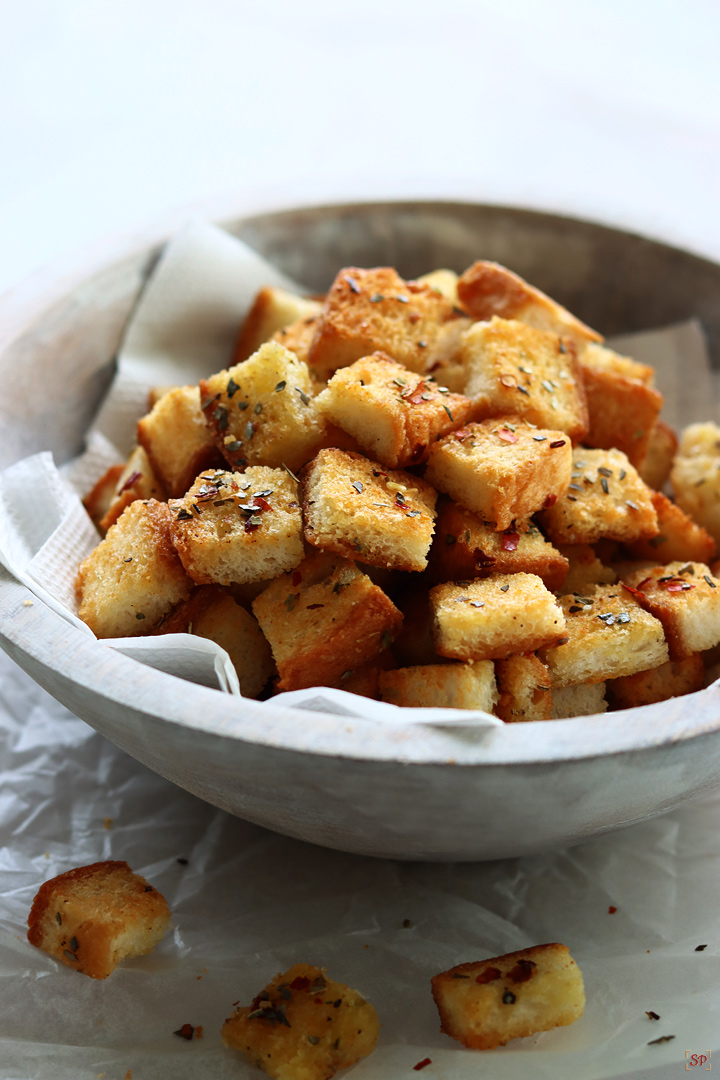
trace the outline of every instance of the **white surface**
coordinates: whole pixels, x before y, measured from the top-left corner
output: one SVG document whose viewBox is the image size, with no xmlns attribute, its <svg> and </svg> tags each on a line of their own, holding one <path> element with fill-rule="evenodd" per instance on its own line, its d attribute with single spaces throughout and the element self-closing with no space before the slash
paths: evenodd
<svg viewBox="0 0 720 1080">
<path fill-rule="evenodd" d="M 242 192 L 249 207 L 383 195 L 461 196 L 553 209 L 636 228 L 720 259 L 717 194 L 720 183 L 720 6 L 715 1 L 559 0 L 456 0 L 342 5 L 326 0 L 259 5 L 242 2 L 29 0 L 4 7 L 0 50 L 0 292 L 34 270 L 112 232 L 130 230 L 208 196 Z M 179 842 L 167 804 L 181 800 L 199 843 L 205 828 L 234 850 L 240 879 L 248 870 L 277 893 L 286 887 L 285 870 L 347 878 L 332 909 L 337 916 L 334 957 L 352 956 L 365 931 L 395 917 L 390 906 L 374 917 L 367 908 L 374 887 L 388 897 L 410 871 L 302 848 L 224 818 L 172 789 L 63 714 L 0 658 L 1 678 L 21 720 L 2 715 L 0 767 L 13 766 L 15 779 L 3 797 L 8 814 L 0 828 L 2 865 L 12 873 L 21 836 L 37 853 L 23 865 L 12 900 L 2 899 L 0 975 L 21 966 L 34 990 L 32 1005 L 20 1015 L 6 990 L 0 996 L 4 1038 L 14 1039 L 11 1059 L 0 1052 L 0 1077 L 123 1077 L 132 1063 L 134 1080 L 161 1074 L 146 1031 L 97 1027 L 96 1051 L 76 1056 L 72 1045 L 104 1016 L 96 986 L 61 983 L 85 1003 L 60 1063 L 49 1062 L 44 1043 L 44 993 L 68 974 L 28 953 L 17 937 L 31 896 L 42 877 L 75 862 L 131 850 L 133 864 L 167 876 Z M 716 928 L 718 808 L 712 800 L 549 862 L 526 861 L 541 884 L 544 872 L 570 886 L 576 909 L 590 915 L 597 896 L 586 864 L 601 868 L 609 895 L 618 881 L 633 879 L 637 901 L 627 936 L 608 932 L 600 909 L 597 943 L 582 941 L 589 986 L 601 984 L 603 952 L 626 950 L 629 987 L 638 978 L 639 1021 L 613 1012 L 614 986 L 597 991 L 592 1015 L 608 1016 L 620 1032 L 635 1031 L 648 1007 L 641 978 L 648 920 L 670 904 L 676 924 L 662 986 L 676 986 L 673 953 L 697 927 Z M 249 993 L 281 961 L 305 957 L 261 932 L 256 894 L 243 894 L 252 910 L 234 922 L 228 939 L 239 959 L 227 961 L 205 1021 L 209 1038 L 237 990 Z M 199 858 L 187 888 L 179 889 L 180 925 L 193 924 L 187 940 L 196 946 L 211 920 L 213 866 Z M 457 879 L 477 882 L 496 919 L 513 920 L 510 887 L 528 868 L 505 865 L 457 872 Z M 382 1080 L 392 1080 L 440 1042 L 426 997 L 406 1030 L 400 1007 L 387 1020 L 388 1029 L 423 1047 L 417 1058 L 388 1062 Z M 156 962 L 178 964 L 166 978 L 195 1022 L 200 983 L 187 971 L 200 957 L 174 941 Z M 632 1065 L 657 1080 L 683 1072 L 685 1048 L 677 1041 L 646 1051 L 670 1066 L 648 1072 L 643 1058 L 630 1058 L 622 1038 L 610 1055 L 619 1072 Z M 438 965 L 459 948 L 466 901 L 439 900 Z M 111 803 L 125 791 L 122 834 L 100 832 L 94 814 L 104 784 Z M 197 1075 L 207 1043 L 172 1046 L 172 1076 Z M 97 773 L 72 772 L 72 748 L 91 739 Z M 537 894 L 527 940 L 542 929 L 563 936 L 547 923 L 547 897 Z M 443 894 L 449 870 L 418 872 L 433 897 Z M 498 1055 L 469 1060 L 492 1080 L 503 1075 Z M 297 913 L 296 938 L 315 933 L 312 904 Z M 158 1017 L 175 1026 L 183 1021 L 161 996 Z M 377 977 L 377 966 L 351 962 L 369 988 Z M 506 939 L 494 932 L 477 936 L 478 949 Z M 700 958 L 716 964 L 717 934 Z M 51 775 L 60 763 L 68 786 L 55 788 Z M 137 968 L 116 985 L 131 995 Z M 30 753 L 35 743 L 48 747 L 41 763 Z M 205 946 L 211 958 L 224 950 L 217 940 Z M 435 1065 L 419 1076 L 452 1075 Z M 27 792 L 43 792 L 40 806 L 27 801 Z M 383 946 L 378 952 L 394 965 L 397 955 Z M 579 1061 L 576 1075 L 594 1076 Z"/>
</svg>

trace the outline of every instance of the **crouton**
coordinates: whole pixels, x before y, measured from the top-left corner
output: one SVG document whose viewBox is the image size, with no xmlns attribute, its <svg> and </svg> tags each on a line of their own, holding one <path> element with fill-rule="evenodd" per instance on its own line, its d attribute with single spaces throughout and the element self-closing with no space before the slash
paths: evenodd
<svg viewBox="0 0 720 1080">
<path fill-rule="evenodd" d="M 695 524 L 682 509 L 673 503 L 662 493 L 652 492 L 652 501 L 658 517 L 658 534 L 648 540 L 639 540 L 627 546 L 627 553 L 634 559 L 644 559 L 659 563 L 665 563 L 677 560 L 693 560 L 698 562 L 709 563 L 715 555 L 716 543 L 702 526 Z"/>
<path fill-rule="evenodd" d="M 353 436 L 368 454 L 386 466 L 393 467 L 419 464 L 427 458 L 429 446 L 439 438 L 463 424 L 469 417 L 471 406 L 469 399 L 440 388 L 430 379 L 417 376 L 379 351 L 335 372 L 326 389 L 316 399 L 316 406 L 324 416 Z"/>
<path fill-rule="evenodd" d="M 577 592 L 581 593 L 585 590 L 590 589 L 596 584 L 614 584 L 617 580 L 617 574 L 614 568 L 604 565 L 598 557 L 593 547 L 588 544 L 579 544 L 575 545 L 558 545 L 557 552 L 568 561 L 569 570 L 562 584 L 562 591 L 566 594 Z M 550 591 L 560 592 L 559 588 Z"/>
<path fill-rule="evenodd" d="M 150 412 L 161 398 L 171 391 L 178 388 L 176 384 L 158 384 L 153 386 L 148 390 L 147 397 L 147 411 Z"/>
<path fill-rule="evenodd" d="M 494 661 L 499 697 L 495 710 L 496 715 L 505 722 L 524 722 L 546 720 L 551 718 L 552 701 L 550 691 L 550 680 L 547 668 L 534 654 L 522 656 L 512 656 L 507 659 Z"/>
<path fill-rule="evenodd" d="M 341 679 L 337 686 L 347 692 L 375 700 L 380 700 L 379 680 L 382 673 L 396 667 L 395 661 L 390 649 L 385 649 L 372 659 L 358 666 L 354 669 L 343 672 Z"/>
<path fill-rule="evenodd" d="M 379 1022 L 375 1008 L 357 992 L 327 976 L 324 969 L 305 964 L 296 964 L 284 973 L 278 973 L 248 1007 L 238 1008 L 222 1027 L 223 1042 L 226 1046 L 239 1051 L 252 1063 L 277 1080 L 328 1080 L 340 1069 L 347 1068 L 374 1050 L 379 1034 Z"/>
<path fill-rule="evenodd" d="M 432 993 L 440 1015 L 442 1031 L 471 1049 L 490 1049 L 504 1045 L 512 1039 L 571 1024 L 582 1016 L 586 1004 L 582 975 L 566 946 L 555 942 L 476 962 L 463 963 L 432 978 Z"/>
<path fill-rule="evenodd" d="M 720 545 L 720 427 L 711 423 L 691 425 L 682 433 L 678 455 L 672 465 L 670 480 L 677 505 L 683 510 L 699 525 L 703 526 L 716 542 Z"/>
<path fill-rule="evenodd" d="M 383 672 L 379 678 L 379 688 L 383 700 L 400 706 L 417 707 L 450 708 L 480 710 L 491 713 L 498 697 L 493 664 L 489 660 L 476 663 L 449 663 L 409 667 Z"/>
<path fill-rule="evenodd" d="M 422 587 L 413 580 L 411 587 L 405 590 L 395 602 L 403 614 L 404 620 L 400 632 L 393 645 L 393 653 L 401 667 L 409 667 L 438 664 L 446 661 L 436 653 L 432 629 L 433 620 L 427 587 Z"/>
<path fill-rule="evenodd" d="M 168 495 L 153 469 L 143 447 L 135 447 L 117 479 L 114 495 L 104 515 L 97 524 L 102 535 L 117 521 L 122 513 L 133 501 L 153 499 L 164 502 Z"/>
<path fill-rule="evenodd" d="M 601 682 L 658 666 L 668 660 L 668 648 L 661 623 L 647 612 L 629 591 L 618 585 L 599 585 L 584 595 L 564 595 L 557 600 L 564 614 L 566 627 L 563 642 L 540 649 L 540 656 L 549 669 L 553 696 L 556 687 Z"/>
<path fill-rule="evenodd" d="M 572 450 L 569 438 L 561 431 L 538 429 L 529 426 L 515 417 L 504 417 L 467 425 L 438 441 L 431 450 L 426 476 L 427 481 L 462 505 L 495 525 L 496 531 L 506 530 L 515 519 L 530 515 L 544 506 L 551 505 L 567 492 L 570 481 Z"/>
<path fill-rule="evenodd" d="M 455 305 L 458 305 L 457 285 L 459 276 L 456 272 L 448 269 L 442 268 L 420 276 L 416 279 L 418 284 L 425 285 L 440 293 L 448 299 Z"/>
<path fill-rule="evenodd" d="M 662 420 L 657 420 L 651 431 L 645 457 L 637 466 L 638 472 L 641 478 L 650 488 L 658 491 L 662 489 L 668 480 L 678 445 L 678 439 L 673 429 Z"/>
<path fill-rule="evenodd" d="M 442 582 L 487 576 L 493 573 L 508 574 L 522 572 L 538 575 L 551 593 L 559 591 L 565 579 L 568 568 L 568 560 L 548 542 L 530 519 L 521 519 L 502 532 L 496 532 L 493 523 L 483 521 L 481 517 L 444 496 L 439 505 L 434 538 L 429 557 L 429 571 L 435 581 Z"/>
<path fill-rule="evenodd" d="M 708 455 L 720 458 L 720 427 L 712 422 L 700 422 L 688 426 L 682 431 L 677 455 L 684 457 L 694 457 Z"/>
<path fill-rule="evenodd" d="M 253 354 L 278 331 L 294 323 L 315 317 L 319 314 L 322 305 L 317 301 L 274 287 L 264 287 L 259 292 L 243 324 L 236 344 L 233 363 L 237 364 L 247 359 Z M 290 347 L 284 340 L 285 347 Z"/>
<path fill-rule="evenodd" d="M 291 352 L 274 341 L 264 345 L 246 361 L 200 382 L 202 408 L 220 451 L 233 469 L 249 465 L 286 466 L 294 471 L 312 457 L 324 434 L 324 422 L 316 410 L 308 367 Z"/>
<path fill-rule="evenodd" d="M 584 324 L 559 304 L 506 268 L 493 262 L 477 261 L 459 277 L 457 288 L 461 306 L 476 320 L 488 320 L 494 316 L 517 320 L 535 328 L 572 338 L 579 348 L 591 341 L 602 342 L 602 336 Z"/>
<path fill-rule="evenodd" d="M 589 429 L 582 442 L 591 447 L 609 449 L 613 447 L 625 453 L 631 463 L 637 467 L 645 460 L 653 431 L 663 403 L 663 396 L 649 384 L 653 369 L 639 364 L 597 344 L 588 344 L 581 356 L 581 368 L 589 412 Z"/>
<path fill-rule="evenodd" d="M 198 386 L 186 386 L 172 389 L 160 399 L 149 413 L 137 423 L 137 440 L 146 452 L 153 470 L 169 496 L 180 497 L 187 491 L 196 476 L 205 469 L 222 467 L 223 459 L 206 424 L 200 405 L 200 392 Z"/>
<path fill-rule="evenodd" d="M 642 481 L 624 453 L 616 450 L 587 449 L 583 447 L 576 450 L 573 456 L 571 481 L 567 492 L 553 505 L 543 511 L 538 520 L 541 526 L 553 543 L 562 545 L 589 544 L 604 538 L 630 543 L 636 540 L 653 537 L 658 534 L 657 514 L 652 501 L 652 493 Z"/>
<path fill-rule="evenodd" d="M 105 861 L 77 868 L 60 875 L 42 885 L 34 900 L 28 919 L 28 940 L 67 966 L 94 979 L 106 979 L 123 960 L 150 952 L 165 934 L 170 922 L 170 912 L 164 897 L 140 875 L 134 873 L 125 861 Z"/>
<path fill-rule="evenodd" d="M 124 464 L 118 464 L 110 467 L 98 480 L 92 488 L 83 498 L 83 504 L 94 525 L 100 530 L 100 523 L 107 513 L 116 497 L 119 480 L 125 469 Z"/>
<path fill-rule="evenodd" d="M 364 563 L 402 570 L 417 571 L 425 569 L 434 526 L 436 493 L 428 483 L 402 471 L 390 471 L 364 457 L 331 449 L 322 450 L 302 474 L 304 485 L 303 509 L 305 521 L 305 539 L 312 545 L 352 558 L 360 558 Z"/>
<path fill-rule="evenodd" d="M 705 686 L 705 667 L 702 655 L 693 653 L 685 659 L 677 662 L 669 661 L 659 667 L 633 675 L 611 680 L 607 684 L 607 693 L 614 707 L 621 709 L 651 704 L 697 691 Z"/>
<path fill-rule="evenodd" d="M 332 372 L 380 349 L 411 371 L 423 374 L 432 364 L 447 358 L 447 343 L 444 338 L 445 327 L 462 318 L 447 298 L 430 286 L 404 281 L 393 268 L 362 269 L 351 267 L 340 271 L 328 293 L 308 356 L 308 363 L 319 378 L 328 378 Z"/>
<path fill-rule="evenodd" d="M 131 636 L 149 633 L 174 606 L 189 597 L 193 584 L 186 574 L 171 540 L 171 512 L 167 505 L 153 500 L 136 500 L 124 510 L 117 522 L 109 529 L 105 537 L 80 565 L 76 583 L 76 592 L 79 616 L 99 638 Z"/>
<path fill-rule="evenodd" d="M 436 586 L 430 591 L 430 601 L 433 614 L 433 633 L 437 652 L 444 656 L 461 660 L 505 659 L 510 656 L 534 651 L 542 646 L 556 643 L 564 635 L 565 619 L 553 596 L 536 575 L 518 573 L 509 575 L 497 574 L 470 582 L 449 583 Z"/>
<path fill-rule="evenodd" d="M 709 649 L 720 643 L 720 579 L 713 577 L 707 565 L 697 562 L 674 561 L 665 565 L 637 571 L 625 579 L 626 586 L 631 587 L 640 604 L 661 622 L 668 642 L 670 659 L 677 662 L 694 653 Z M 660 664 L 649 664 L 644 667 L 656 667 Z"/>
<path fill-rule="evenodd" d="M 583 438 L 588 429 L 588 411 L 576 347 L 572 340 L 510 320 L 494 317 L 488 322 L 476 323 L 463 334 L 460 358 L 468 373 L 464 392 L 473 402 L 473 420 L 514 413 L 541 427 L 564 431 L 575 443 Z"/>
<path fill-rule="evenodd" d="M 282 691 L 318 685 L 341 685 L 342 676 L 387 648 L 400 630 L 402 615 L 388 597 L 350 562 L 321 552 L 311 552 L 292 574 L 284 575 L 271 583 L 253 602 L 253 612 L 270 644 L 280 676 L 278 689 Z"/>
<path fill-rule="evenodd" d="M 155 631 L 158 635 L 187 633 L 212 640 L 227 652 L 236 670 L 243 696 L 257 698 L 275 671 L 270 648 L 254 617 L 246 610 L 221 586 L 199 586 L 192 594 L 190 598 L 172 611 Z"/>
<path fill-rule="evenodd" d="M 300 361 L 307 363 L 310 348 L 319 320 L 319 314 L 297 320 L 278 330 L 273 334 L 270 340 L 283 346 L 292 352 Z M 314 385 L 318 381 L 312 370 L 309 371 Z M 324 385 L 325 381 L 323 378 L 320 382 Z"/>
<path fill-rule="evenodd" d="M 606 681 L 596 683 L 587 683 L 562 687 L 552 687 L 552 702 L 551 719 L 567 719 L 571 717 L 601 714 L 607 711 L 608 705 L 606 698 Z"/>
<path fill-rule="evenodd" d="M 187 572 L 197 583 L 226 585 L 272 578 L 297 566 L 303 557 L 302 520 L 297 482 L 286 470 L 254 466 L 241 474 L 219 470 L 201 473 L 186 495 L 169 503 L 172 514 L 171 527 L 173 542 Z"/>
</svg>

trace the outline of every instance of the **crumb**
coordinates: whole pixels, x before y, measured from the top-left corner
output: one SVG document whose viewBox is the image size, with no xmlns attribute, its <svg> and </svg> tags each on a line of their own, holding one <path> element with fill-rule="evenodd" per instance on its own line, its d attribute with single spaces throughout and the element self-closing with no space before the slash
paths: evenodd
<svg viewBox="0 0 720 1080">
<path fill-rule="evenodd" d="M 104 817 L 103 821 L 103 825 L 106 830 L 110 830 L 113 825 L 113 819 L 109 817 Z"/>
<path fill-rule="evenodd" d="M 28 607 L 33 606 L 34 601 L 27 599 L 23 602 L 23 606 Z"/>
<path fill-rule="evenodd" d="M 617 907 L 611 904 L 608 908 L 608 914 L 615 914 L 617 911 Z"/>
</svg>

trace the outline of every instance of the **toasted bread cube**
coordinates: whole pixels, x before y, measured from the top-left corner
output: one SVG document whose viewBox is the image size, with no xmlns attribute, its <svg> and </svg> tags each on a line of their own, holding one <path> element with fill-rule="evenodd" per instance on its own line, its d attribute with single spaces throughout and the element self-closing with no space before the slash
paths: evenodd
<svg viewBox="0 0 720 1080">
<path fill-rule="evenodd" d="M 324 423 L 315 406 L 309 370 L 293 353 L 274 341 L 264 345 L 246 361 L 200 382 L 203 411 L 219 448 L 232 468 L 242 468 L 247 465 L 286 466 L 294 471 L 312 457 L 324 434 Z"/>
<path fill-rule="evenodd" d="M 631 463 L 637 467 L 645 460 L 652 433 L 663 403 L 663 396 L 647 382 L 652 375 L 652 369 L 621 356 L 600 345 L 590 343 L 582 353 L 581 368 L 589 410 L 589 430 L 582 441 L 588 446 L 606 449 L 615 448 L 625 453 Z"/>
<path fill-rule="evenodd" d="M 627 546 L 628 554 L 635 559 L 644 559 L 659 563 L 666 563 L 676 560 L 693 560 L 704 563 L 709 563 L 715 555 L 716 543 L 703 527 L 696 524 L 676 505 L 660 492 L 652 492 L 652 501 L 657 514 L 659 533 L 649 540 L 639 540 Z"/>
<path fill-rule="evenodd" d="M 403 280 L 394 269 L 385 267 L 366 269 L 350 267 L 340 271 L 327 295 L 308 357 L 309 365 L 320 379 L 329 377 L 332 372 L 380 349 L 411 371 L 423 373 L 434 363 L 447 357 L 447 343 L 444 338 L 445 328 L 462 317 L 447 298 L 430 286 Z"/>
<path fill-rule="evenodd" d="M 427 481 L 448 494 L 458 503 L 494 524 L 496 531 L 506 530 L 515 519 L 531 515 L 544 506 L 551 505 L 567 491 L 570 480 L 572 449 L 569 438 L 562 431 L 534 429 L 513 416 L 469 424 L 439 441 L 431 450 L 426 476 Z"/>
<path fill-rule="evenodd" d="M 272 582 L 253 602 L 253 612 L 271 646 L 280 676 L 278 690 L 290 690 L 319 685 L 340 686 L 343 673 L 354 670 L 389 646 L 401 627 L 402 615 L 389 598 L 351 562 L 320 552 L 311 552 L 292 574 L 285 575 Z"/>
<path fill-rule="evenodd" d="M 678 445 L 678 439 L 673 429 L 662 420 L 657 420 L 651 431 L 645 458 L 637 467 L 640 478 L 652 489 L 660 491 L 669 479 L 671 469 Z"/>
<path fill-rule="evenodd" d="M 665 565 L 637 571 L 626 578 L 626 584 L 635 589 L 634 594 L 645 609 L 662 622 L 669 648 L 669 658 L 675 662 L 684 659 L 693 653 L 709 649 L 720 643 L 720 579 L 712 576 L 707 565 L 699 562 L 674 561 Z M 654 668 L 659 664 L 645 665 Z"/>
<path fill-rule="evenodd" d="M 402 593 L 396 602 L 404 617 L 402 628 L 393 645 L 393 654 L 401 667 L 408 667 L 431 665 L 447 662 L 437 654 L 432 631 L 433 619 L 427 587 L 420 587 L 413 578 L 411 586 Z"/>
<path fill-rule="evenodd" d="M 396 667 L 394 657 L 389 649 L 385 649 L 371 660 L 359 665 L 355 669 L 344 672 L 337 687 L 350 693 L 376 700 L 380 699 L 379 679 L 382 673 Z"/>
<path fill-rule="evenodd" d="M 299 319 L 277 330 L 272 336 L 270 340 L 276 342 L 291 351 L 301 361 L 307 364 L 310 346 L 314 337 L 320 316 L 315 315 Z M 316 381 L 312 370 L 311 377 L 314 386 Z M 326 382 L 323 378 L 322 385 Z"/>
<path fill-rule="evenodd" d="M 672 465 L 670 480 L 677 504 L 698 524 L 704 527 L 716 542 L 720 545 L 720 427 L 712 423 L 690 425 L 682 434 L 678 454 Z"/>
<path fill-rule="evenodd" d="M 462 307 L 476 320 L 488 320 L 494 316 L 517 320 L 535 328 L 572 338 L 579 348 L 591 341 L 602 342 L 602 336 L 584 324 L 559 304 L 507 268 L 492 262 L 478 261 L 465 271 L 458 280 L 458 296 Z"/>
<path fill-rule="evenodd" d="M 553 596 L 536 575 L 518 573 L 509 575 L 497 574 L 470 582 L 450 583 L 435 586 L 430 592 L 430 602 L 434 617 L 433 628 L 436 650 L 440 655 L 461 660 L 505 659 L 510 656 L 534 651 L 544 645 L 553 644 L 564 635 L 565 619 Z"/>
<path fill-rule="evenodd" d="M 712 422 L 700 422 L 688 426 L 682 431 L 678 451 L 678 455 L 682 457 L 695 457 L 709 455 L 720 459 L 720 427 Z"/>
<path fill-rule="evenodd" d="M 653 537 L 658 534 L 657 514 L 652 501 L 652 493 L 642 481 L 624 453 L 616 450 L 587 449 L 583 447 L 576 450 L 573 456 L 571 481 L 566 494 L 555 504 L 543 511 L 539 518 L 540 525 L 553 543 L 562 545 L 591 544 L 603 538 L 630 543 L 636 540 Z"/>
<path fill-rule="evenodd" d="M 522 572 L 538 575 L 551 593 L 559 591 L 567 575 L 568 561 L 543 536 L 531 519 L 520 519 L 503 532 L 497 532 L 492 524 L 444 496 L 439 505 L 434 539 L 429 558 L 430 573 L 436 582 L 455 581 L 498 573 L 507 574 Z"/>
<path fill-rule="evenodd" d="M 512 656 L 504 660 L 495 660 L 495 668 L 499 697 L 495 710 L 496 715 L 505 722 L 527 722 L 551 719 L 552 700 L 549 674 L 545 665 L 533 654 L 521 656 Z"/>
<path fill-rule="evenodd" d="M 668 660 L 668 648 L 661 623 L 644 610 L 632 594 L 620 585 L 599 585 L 584 595 L 565 595 L 558 599 L 566 621 L 565 638 L 563 642 L 540 650 L 540 656 L 549 669 L 554 695 L 555 688 L 584 683 L 597 683 L 658 666 Z"/>
<path fill-rule="evenodd" d="M 44 883 L 35 897 L 28 919 L 28 940 L 67 966 L 94 979 L 106 979 L 122 960 L 149 953 L 165 934 L 170 922 L 170 912 L 164 897 L 140 875 L 134 873 L 125 861 L 105 861 L 73 869 Z"/>
<path fill-rule="evenodd" d="M 457 286 L 459 275 L 454 271 L 445 268 L 441 268 L 420 276 L 416 279 L 418 284 L 425 285 L 440 293 L 448 299 L 456 306 L 458 303 Z"/>
<path fill-rule="evenodd" d="M 606 698 L 606 682 L 587 683 L 562 687 L 552 687 L 552 719 L 566 719 L 578 716 L 594 715 L 603 713 L 607 711 L 608 705 Z M 636 675 L 628 678 L 636 678 Z"/>
<path fill-rule="evenodd" d="M 138 422 L 137 429 L 138 442 L 146 452 L 152 468 L 170 497 L 180 497 L 185 493 L 199 472 L 209 468 L 222 467 L 223 459 L 206 424 L 200 405 L 200 391 L 198 386 L 185 386 L 172 389 L 161 398 L 149 413 Z"/>
<path fill-rule="evenodd" d="M 201 473 L 183 499 L 171 500 L 173 542 L 189 576 L 199 584 L 230 584 L 270 579 L 297 566 L 303 557 L 302 520 L 297 482 L 286 470 L 254 466 L 239 474 L 218 470 Z"/>
<path fill-rule="evenodd" d="M 275 671 L 270 647 L 253 616 L 233 599 L 232 595 L 221 586 L 199 586 L 190 598 L 172 611 L 155 631 L 158 635 L 186 633 L 212 640 L 227 652 L 236 670 L 243 696 L 257 698 Z"/>
<path fill-rule="evenodd" d="M 570 1024 L 581 1017 L 584 1011 L 585 997 L 582 975 L 566 946 L 555 942 L 476 962 L 463 963 L 432 978 L 432 993 L 440 1015 L 442 1031 L 471 1049 L 493 1049 L 519 1037 L 524 1037 Z"/>
<path fill-rule="evenodd" d="M 562 586 L 563 593 L 568 594 L 577 592 L 581 594 L 584 590 L 591 589 L 596 584 L 614 584 L 617 580 L 617 574 L 614 568 L 604 565 L 597 555 L 593 547 L 587 543 L 576 545 L 558 545 L 557 550 L 568 562 L 569 568 Z M 559 592 L 559 588 L 551 591 Z"/>
<path fill-rule="evenodd" d="M 669 661 L 657 668 L 609 681 L 607 685 L 608 695 L 615 709 L 629 708 L 656 703 L 700 690 L 705 686 L 705 667 L 702 655 L 694 654 L 678 662 Z"/>
<path fill-rule="evenodd" d="M 178 388 L 177 384 L 158 384 L 153 386 L 148 390 L 147 397 L 147 411 L 150 412 L 161 398 L 171 391 Z"/>
<path fill-rule="evenodd" d="M 223 1025 L 222 1036 L 225 1045 L 240 1052 L 252 1063 L 277 1080 L 328 1080 L 339 1070 L 350 1066 L 373 1051 L 379 1035 L 379 1022 L 375 1008 L 357 992 L 327 976 L 324 969 L 305 964 L 296 964 L 284 973 L 277 974 L 255 998 L 250 1006 L 238 1008 Z"/>
<path fill-rule="evenodd" d="M 411 571 L 424 570 L 434 527 L 436 492 L 423 480 L 402 471 L 390 471 L 364 457 L 332 449 L 321 450 L 303 473 L 305 537 L 309 544 L 373 565 Z"/>
<path fill-rule="evenodd" d="M 354 437 L 366 453 L 388 467 L 414 465 L 426 460 L 430 444 L 461 425 L 469 418 L 471 406 L 469 399 L 440 388 L 432 381 L 414 374 L 382 353 L 377 352 L 335 372 L 326 389 L 316 399 L 317 407 L 325 417 Z"/>
<path fill-rule="evenodd" d="M 543 428 L 557 429 L 567 433 L 575 443 L 588 431 L 588 411 L 576 347 L 572 339 L 528 326 L 520 322 L 493 317 L 489 322 L 476 323 L 464 333 L 460 359 L 465 364 L 468 374 L 464 392 L 473 402 L 473 420 L 514 413 Z"/>
<path fill-rule="evenodd" d="M 119 479 L 125 471 L 125 465 L 120 464 L 109 467 L 82 500 L 86 510 L 96 527 L 100 532 L 100 523 L 106 515 L 116 498 Z"/>
<path fill-rule="evenodd" d="M 80 565 L 76 583 L 76 592 L 79 616 L 99 638 L 131 636 L 148 634 L 174 606 L 189 597 L 193 584 L 186 574 L 171 540 L 171 512 L 167 505 L 153 500 L 136 500 L 126 508 L 104 538 Z"/>
<path fill-rule="evenodd" d="M 123 512 L 133 501 L 154 499 L 160 501 L 165 501 L 167 494 L 161 482 L 155 473 L 144 448 L 140 446 L 135 447 L 118 477 L 113 497 L 106 512 L 97 525 L 102 535 L 117 521 Z"/>
<path fill-rule="evenodd" d="M 242 362 L 252 355 L 278 331 L 293 323 L 317 316 L 322 306 L 318 301 L 288 292 L 279 288 L 267 286 L 259 291 L 241 329 L 236 345 L 234 357 L 234 364 Z"/>
<path fill-rule="evenodd" d="M 481 661 L 477 663 L 451 663 L 416 666 L 387 671 L 380 675 L 379 684 L 382 700 L 401 706 L 416 707 L 451 708 L 478 710 L 491 713 L 498 699 L 493 663 L 489 661 Z"/>
</svg>

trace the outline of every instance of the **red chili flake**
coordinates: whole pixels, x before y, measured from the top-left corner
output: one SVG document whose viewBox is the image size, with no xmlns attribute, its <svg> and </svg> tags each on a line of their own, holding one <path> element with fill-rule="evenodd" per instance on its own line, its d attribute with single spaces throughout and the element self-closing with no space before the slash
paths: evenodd
<svg viewBox="0 0 720 1080">
<path fill-rule="evenodd" d="M 562 447 L 567 444 L 565 440 L 556 440 L 549 444 L 550 448 L 558 448 Z"/>
<path fill-rule="evenodd" d="M 422 378 L 414 388 L 407 387 L 402 391 L 400 396 L 409 403 L 414 404 L 419 404 L 424 400 L 422 395 L 427 393 L 429 388 Z"/>
<path fill-rule="evenodd" d="M 461 429 L 455 432 L 454 436 L 457 440 L 462 442 L 467 438 L 471 436 L 472 432 L 470 431 Z"/>
<path fill-rule="evenodd" d="M 668 592 L 674 592 L 687 591 L 696 587 L 692 584 L 683 580 L 672 580 L 674 581 L 667 582 L 665 586 Z"/>
<path fill-rule="evenodd" d="M 497 560 L 494 556 L 485 553 L 480 548 L 476 548 L 473 553 L 473 558 L 478 569 L 483 569 L 491 567 L 495 565 Z"/>
<path fill-rule="evenodd" d="M 174 1032 L 174 1034 L 189 1041 L 192 1040 L 195 1030 L 191 1024 L 185 1022 L 182 1027 Z"/>
<path fill-rule="evenodd" d="M 302 580 L 302 574 L 298 571 L 294 571 L 292 575 L 292 583 L 293 587 L 299 586 Z"/>
<path fill-rule="evenodd" d="M 309 978 L 305 977 L 297 977 L 289 984 L 290 990 L 301 991 L 308 990 L 311 984 Z"/>
<path fill-rule="evenodd" d="M 486 984 L 501 978 L 501 971 L 495 967 L 488 967 L 476 977 L 476 983 L 482 984 Z"/>
<path fill-rule="evenodd" d="M 649 577 L 640 582 L 637 588 L 629 585 L 623 582 L 621 584 L 623 588 L 632 594 L 639 597 L 644 598 L 645 595 L 642 588 L 654 579 Z"/>
<path fill-rule="evenodd" d="M 121 494 L 133 487 L 138 480 L 142 479 L 142 474 L 137 471 L 133 471 L 124 484 L 119 490 L 118 494 Z"/>
<path fill-rule="evenodd" d="M 518 436 L 513 432 L 506 428 L 500 428 L 497 433 L 498 438 L 508 443 L 513 444 L 518 442 Z"/>
<path fill-rule="evenodd" d="M 535 962 L 524 959 L 520 959 L 509 973 L 508 977 L 515 983 L 520 983 L 527 982 L 532 976 L 537 965 Z"/>
<path fill-rule="evenodd" d="M 557 495 L 553 494 L 549 494 L 543 504 L 544 508 L 549 508 L 555 505 L 557 501 Z"/>
<path fill-rule="evenodd" d="M 414 1071 L 419 1071 L 423 1069 L 427 1066 L 431 1064 L 432 1062 L 430 1058 L 425 1058 L 412 1067 Z"/>
<path fill-rule="evenodd" d="M 608 914 L 615 914 L 617 911 L 617 907 L 611 904 L 608 908 Z"/>
<path fill-rule="evenodd" d="M 519 543 L 520 535 L 516 532 L 509 533 L 504 533 L 502 541 L 502 547 L 504 551 L 511 552 L 517 550 Z"/>
<path fill-rule="evenodd" d="M 253 501 L 255 509 L 264 510 L 272 510 L 272 508 L 265 498 L 259 495 L 256 495 L 253 497 Z"/>
</svg>

